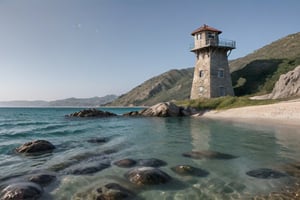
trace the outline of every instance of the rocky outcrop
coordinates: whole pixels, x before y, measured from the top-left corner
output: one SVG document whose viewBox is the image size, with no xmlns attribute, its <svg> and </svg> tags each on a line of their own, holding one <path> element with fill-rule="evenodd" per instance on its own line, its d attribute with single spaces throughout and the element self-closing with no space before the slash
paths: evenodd
<svg viewBox="0 0 300 200">
<path fill-rule="evenodd" d="M 41 153 L 50 152 L 55 149 L 55 146 L 51 143 L 45 140 L 36 140 L 34 141 L 28 142 L 20 146 L 21 147 L 16 148 L 16 152 L 21 153 Z"/>
<path fill-rule="evenodd" d="M 77 112 L 67 115 L 65 116 L 70 117 L 83 117 L 81 118 L 88 117 L 107 117 L 116 116 L 116 114 L 110 112 L 98 110 L 96 109 L 87 109 Z"/>
<path fill-rule="evenodd" d="M 300 65 L 293 70 L 285 74 L 281 75 L 279 79 L 276 83 L 271 94 L 269 94 L 268 98 L 273 99 L 288 98 L 286 97 L 300 96 Z"/>
<path fill-rule="evenodd" d="M 162 103 L 159 103 L 155 105 L 138 112 L 138 111 L 131 112 L 129 113 L 125 113 L 124 116 L 136 116 L 155 117 L 171 117 L 184 116 L 188 116 L 196 113 L 197 112 L 193 109 L 189 108 L 180 107 L 171 102 L 166 102 Z"/>
</svg>

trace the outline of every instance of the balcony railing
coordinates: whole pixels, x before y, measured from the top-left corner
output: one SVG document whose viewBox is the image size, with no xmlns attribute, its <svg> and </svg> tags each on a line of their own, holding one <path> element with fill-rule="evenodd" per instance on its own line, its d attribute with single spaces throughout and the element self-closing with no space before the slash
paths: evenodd
<svg viewBox="0 0 300 200">
<path fill-rule="evenodd" d="M 236 42 L 232 40 L 220 39 L 218 41 L 214 39 L 208 39 L 206 40 L 199 40 L 190 45 L 190 50 L 193 50 L 205 47 L 213 46 L 216 47 L 222 47 L 226 48 L 235 49 L 236 47 Z"/>
</svg>

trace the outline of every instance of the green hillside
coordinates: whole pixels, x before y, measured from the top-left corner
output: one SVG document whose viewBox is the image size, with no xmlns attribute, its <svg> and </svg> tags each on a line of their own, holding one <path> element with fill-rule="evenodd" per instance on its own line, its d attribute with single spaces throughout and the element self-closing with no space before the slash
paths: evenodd
<svg viewBox="0 0 300 200">
<path fill-rule="evenodd" d="M 281 74 L 287 73 L 289 71 L 293 69 L 300 64 L 300 33 L 296 33 L 287 36 L 261 48 L 246 56 L 232 61 L 230 62 L 230 66 L 232 78 L 232 83 L 234 87 L 235 95 L 239 96 L 255 94 L 265 94 L 271 92 L 276 82 L 279 78 Z"/>
<path fill-rule="evenodd" d="M 127 93 L 122 95 L 116 100 L 108 105 L 113 106 L 143 105 L 147 106 L 155 104 L 158 102 L 173 100 L 181 100 L 185 99 L 189 97 L 192 82 L 193 72 L 191 69 L 183 69 L 181 70 L 171 70 L 160 75 L 152 78 L 146 81 L 140 85 L 136 87 Z"/>
<path fill-rule="evenodd" d="M 265 94 L 271 92 L 280 75 L 294 69 L 298 65 L 300 65 L 300 32 L 298 33 L 289 35 L 261 48 L 246 56 L 229 62 L 235 94 L 239 96 L 259 94 Z M 152 105 L 159 102 L 174 100 L 181 100 L 189 98 L 193 75 L 193 68 L 187 68 L 189 69 L 175 70 L 171 70 L 148 80 L 127 93 L 120 96 L 119 98 L 109 105 L 121 106 L 136 105 Z"/>
</svg>

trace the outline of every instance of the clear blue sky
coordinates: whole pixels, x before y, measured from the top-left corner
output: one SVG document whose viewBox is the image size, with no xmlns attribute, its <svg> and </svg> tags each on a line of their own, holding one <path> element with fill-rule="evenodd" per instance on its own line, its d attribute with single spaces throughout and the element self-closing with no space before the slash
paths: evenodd
<svg viewBox="0 0 300 200">
<path fill-rule="evenodd" d="M 189 46 L 193 39 L 190 33 L 205 23 L 223 31 L 220 37 L 237 41 L 237 49 L 233 51 L 229 59 L 233 59 L 247 55 L 257 49 L 291 33 L 300 32 L 300 0 L 226 0 L 215 1 L 189 0 L 0 0 L 0 101 L 9 100 L 51 100 L 72 97 L 82 97 L 103 96 L 107 94 L 115 94 L 119 95 L 128 91 L 148 79 L 171 69 L 177 69 L 193 67 L 196 58 L 189 50 Z"/>
</svg>

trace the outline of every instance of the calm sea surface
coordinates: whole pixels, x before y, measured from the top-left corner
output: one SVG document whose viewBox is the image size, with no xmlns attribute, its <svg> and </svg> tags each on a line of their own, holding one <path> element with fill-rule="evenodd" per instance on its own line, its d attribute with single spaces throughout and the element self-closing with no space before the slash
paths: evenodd
<svg viewBox="0 0 300 200">
<path fill-rule="evenodd" d="M 165 161 L 169 164 L 160 168 L 172 177 L 173 181 L 163 185 L 137 188 L 128 183 L 124 176 L 128 169 L 118 167 L 114 165 L 91 175 L 71 175 L 61 172 L 57 172 L 57 180 L 45 189 L 48 199 L 77 199 L 90 189 L 109 182 L 116 182 L 135 191 L 140 199 L 242 199 L 261 194 L 267 194 L 273 191 L 278 191 L 285 186 L 298 181 L 296 178 L 289 176 L 277 179 L 258 179 L 245 175 L 247 171 L 260 168 L 280 169 L 287 164 L 296 162 L 300 160 L 300 130 L 286 127 L 275 126 L 273 127 L 248 125 L 236 123 L 230 123 L 192 118 L 159 118 L 119 117 L 88 119 L 74 119 L 66 118 L 65 115 L 80 110 L 79 108 L 0 108 L 0 178 L 14 176 L 18 174 L 26 174 L 32 171 L 49 170 L 55 166 L 62 165 L 75 157 L 100 154 L 104 152 L 111 152 L 104 157 L 112 163 L 117 160 L 125 158 L 141 159 L 146 158 L 157 158 Z M 54 152 L 37 156 L 27 156 L 15 154 L 14 149 L 24 143 L 36 139 L 48 140 L 57 147 Z M 181 153 L 192 151 L 209 150 L 235 155 L 237 159 L 221 160 L 203 159 L 199 160 L 183 157 Z M 174 173 L 170 168 L 180 164 L 188 164 L 208 171 L 209 175 L 205 177 L 181 176 Z M 133 110 L 126 108 L 106 108 L 106 110 L 119 114 Z M 108 142 L 101 144 L 87 142 L 93 138 L 107 138 Z M 89 161 L 79 162 L 75 164 L 84 167 Z"/>
</svg>

